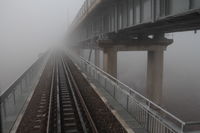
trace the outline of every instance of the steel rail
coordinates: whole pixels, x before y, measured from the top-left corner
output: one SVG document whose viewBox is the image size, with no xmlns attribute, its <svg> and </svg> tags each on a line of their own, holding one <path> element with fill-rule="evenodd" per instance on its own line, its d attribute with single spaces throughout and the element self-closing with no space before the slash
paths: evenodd
<svg viewBox="0 0 200 133">
<path fill-rule="evenodd" d="M 60 94 L 59 96 L 60 91 L 59 82 L 59 78 L 58 67 L 59 67 L 57 62 L 56 66 L 57 64 L 56 74 L 57 72 L 56 81 L 56 88 L 57 92 L 56 90 L 57 95 L 56 93 L 57 97 L 57 100 L 56 98 L 57 102 L 57 133 L 61 133 L 62 129 L 61 131 L 61 115 L 60 100 Z"/>
<path fill-rule="evenodd" d="M 66 67 L 62 58 L 61 56 L 62 63 L 64 70 L 65 73 L 69 84 L 69 87 L 71 91 L 75 106 L 78 113 L 79 119 L 81 123 L 81 127 L 82 127 L 84 133 L 87 133 L 87 130 L 86 125 L 83 119 L 83 116 L 81 112 L 80 107 L 79 107 L 77 98 L 76 98 L 72 83 L 70 79 L 69 73 L 67 71 Z"/>
<path fill-rule="evenodd" d="M 92 133 L 98 133 L 98 131 L 94 122 L 90 114 L 86 104 L 85 103 L 83 98 L 78 88 L 78 86 L 70 69 L 69 65 L 67 64 L 63 61 L 63 62 L 66 67 L 72 82 L 74 86 L 74 88 L 78 95 L 80 99 L 80 101 L 82 105 L 88 119 L 91 127 L 92 129 Z"/>
<path fill-rule="evenodd" d="M 50 125 L 51 121 L 50 123 L 51 119 L 52 107 L 53 93 L 54 85 L 55 75 L 55 71 L 56 67 L 55 63 L 54 64 L 52 72 L 51 84 L 50 91 L 49 103 L 48 110 L 49 108 L 48 113 L 47 122 L 46 133 L 50 133 Z M 54 57 L 54 62 L 55 62 L 55 59 Z"/>
</svg>

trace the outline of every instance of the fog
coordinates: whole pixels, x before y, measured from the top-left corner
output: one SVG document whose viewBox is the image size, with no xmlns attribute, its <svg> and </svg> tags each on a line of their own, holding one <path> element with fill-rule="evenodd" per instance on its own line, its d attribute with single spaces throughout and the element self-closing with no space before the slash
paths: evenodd
<svg viewBox="0 0 200 133">
<path fill-rule="evenodd" d="M 65 36 L 68 26 L 71 22 L 75 16 L 83 2 L 83 0 L 0 0 L 0 88 L 5 89 L 21 75 L 37 58 L 38 54 L 43 52 L 53 45 L 59 45 L 62 41 Z"/>
<path fill-rule="evenodd" d="M 189 32 L 183 32 L 170 34 L 170 38 L 174 40 L 174 43 L 168 46 L 167 50 L 165 51 L 164 60 L 164 69 L 163 90 L 162 88 L 163 96 L 163 107 L 171 112 L 183 120 L 188 121 L 200 121 L 200 112 L 199 114 L 200 107 L 200 103 L 197 101 L 200 101 L 200 81 L 199 83 L 200 75 L 200 46 L 199 41 L 200 43 L 200 32 L 198 32 L 195 35 L 193 30 Z M 118 78 L 125 83 L 132 87 L 135 86 L 134 85 L 138 87 L 137 91 L 144 95 L 149 95 L 145 93 L 146 80 L 147 52 L 140 52 L 134 51 L 136 52 L 118 52 Z"/>
<path fill-rule="evenodd" d="M 53 46 L 61 45 L 66 35 L 67 28 L 74 18 L 84 0 L 0 0 L 0 88 L 5 89 L 21 75 L 38 57 L 38 54 L 43 52 Z M 199 72 L 200 64 L 200 30 L 195 35 L 193 31 L 191 32 L 186 32 L 170 34 L 170 38 L 174 39 L 174 43 L 169 46 L 165 52 L 164 63 L 164 79 L 163 96 L 164 108 L 165 108 L 180 118 L 187 121 L 196 120 L 200 120 L 200 113 L 199 115 L 200 105 L 200 94 L 199 88 L 200 70 Z M 147 57 L 146 52 L 118 52 L 118 78 L 130 86 L 138 86 L 137 90 L 145 96 L 146 76 L 146 65 Z M 85 56 L 87 59 L 90 51 L 85 51 Z M 101 67 L 102 65 L 102 52 L 101 54 Z M 94 53 L 92 58 L 94 61 Z"/>
</svg>

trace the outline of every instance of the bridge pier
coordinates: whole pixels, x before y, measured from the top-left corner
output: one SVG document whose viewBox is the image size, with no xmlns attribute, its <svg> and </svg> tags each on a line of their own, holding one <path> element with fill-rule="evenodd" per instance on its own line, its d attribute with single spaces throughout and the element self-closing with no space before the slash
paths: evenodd
<svg viewBox="0 0 200 133">
<path fill-rule="evenodd" d="M 160 35 L 155 35 L 153 39 L 147 38 L 142 38 L 135 40 L 123 41 L 116 43 L 109 41 L 101 41 L 99 44 L 100 46 L 103 50 L 103 69 L 110 74 L 115 77 L 117 77 L 117 51 L 147 51 L 147 65 L 146 86 L 146 93 L 148 98 L 156 103 L 160 105 L 162 102 L 162 97 L 163 77 L 163 69 L 164 51 L 166 50 L 167 46 L 173 42 L 173 40 L 168 39 L 164 38 L 164 34 L 158 34 Z"/>
<path fill-rule="evenodd" d="M 114 47 L 110 47 L 108 48 L 104 48 L 103 51 L 103 70 L 107 72 L 114 77 L 118 78 L 117 77 L 117 51 Z"/>
<path fill-rule="evenodd" d="M 163 81 L 163 72 L 164 54 L 165 49 L 166 51 L 167 46 L 173 42 L 171 39 L 171 42 L 163 36 L 165 35 L 163 34 L 155 34 L 153 40 L 161 41 L 159 45 L 157 44 L 153 50 L 147 50 L 148 54 L 147 55 L 147 67 L 146 84 L 146 89 L 147 97 L 151 100 L 155 102 L 156 104 L 161 105 L 162 103 L 162 99 Z"/>
<path fill-rule="evenodd" d="M 156 51 L 148 51 L 147 64 L 147 70 L 146 89 L 147 97 L 151 100 L 160 105 L 162 101 L 162 96 L 163 78 L 163 66 L 164 52 L 163 50 L 160 50 Z"/>
</svg>

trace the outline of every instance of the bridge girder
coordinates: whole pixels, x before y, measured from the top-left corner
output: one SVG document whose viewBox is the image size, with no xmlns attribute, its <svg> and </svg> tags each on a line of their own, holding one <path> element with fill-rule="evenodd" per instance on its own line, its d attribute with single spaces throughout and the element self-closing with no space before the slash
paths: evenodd
<svg viewBox="0 0 200 133">
<path fill-rule="evenodd" d="M 109 39 L 115 40 L 119 38 L 128 38 L 137 37 L 141 35 L 146 35 L 146 36 L 159 33 L 165 33 L 181 31 L 195 30 L 200 29 L 200 1 L 196 0 L 111 0 L 94 0 L 94 4 L 93 6 L 85 4 L 83 9 L 81 15 L 74 20 L 77 21 L 76 26 L 72 26 L 72 36 L 75 36 L 75 39 L 81 42 L 83 40 L 99 38 L 105 37 L 109 37 Z"/>
</svg>

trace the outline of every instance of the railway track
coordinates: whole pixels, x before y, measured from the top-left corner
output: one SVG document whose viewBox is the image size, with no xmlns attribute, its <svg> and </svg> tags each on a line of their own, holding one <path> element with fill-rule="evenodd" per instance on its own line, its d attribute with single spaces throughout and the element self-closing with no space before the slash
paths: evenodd
<svg viewBox="0 0 200 133">
<path fill-rule="evenodd" d="M 46 132 L 49 133 L 96 133 L 98 132 L 90 114 L 78 88 L 76 83 L 70 70 L 67 64 L 63 61 L 62 56 L 56 63 L 53 73 L 51 86 L 50 95 L 49 109 L 47 121 L 47 125 Z"/>
<path fill-rule="evenodd" d="M 126 132 L 118 121 L 95 92 L 89 84 L 80 73 L 66 55 L 63 54 L 64 58 L 56 57 L 54 53 L 49 60 L 45 68 L 37 86 L 33 95 L 18 127 L 17 128 L 17 133 L 99 133 L 97 132 L 106 133 L 110 133 L 115 132 L 120 133 L 124 133 Z"/>
</svg>

